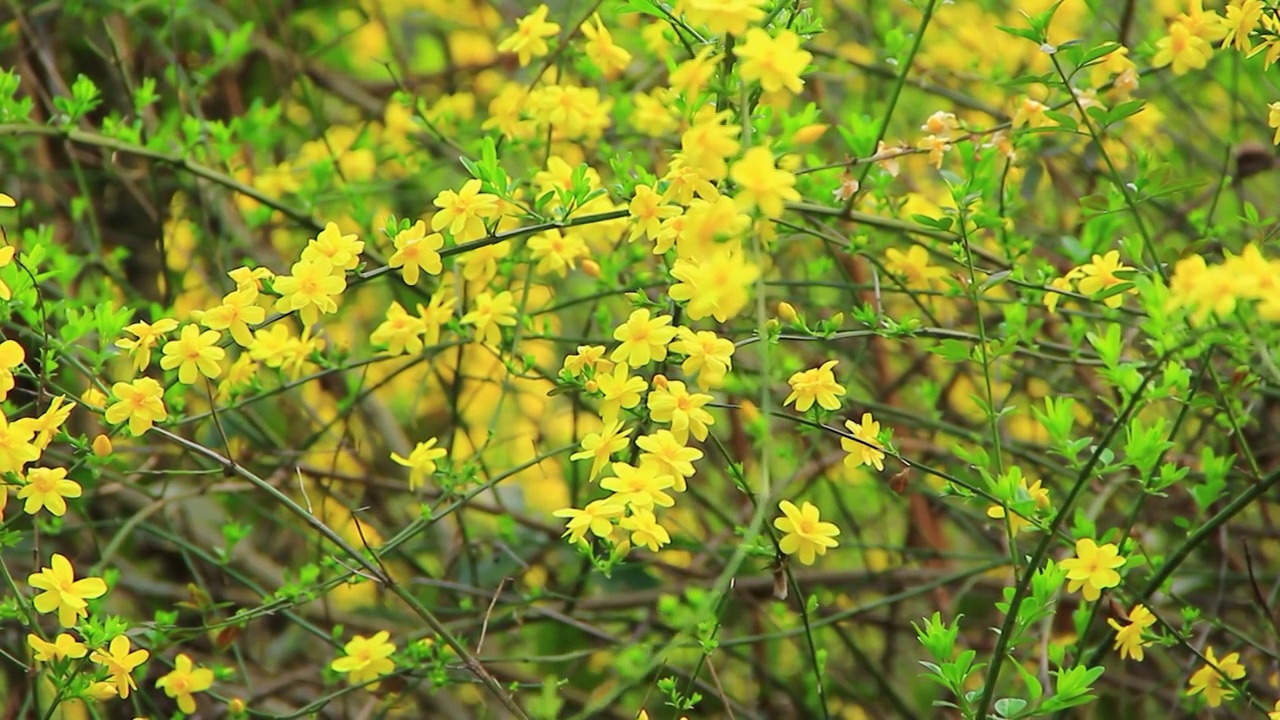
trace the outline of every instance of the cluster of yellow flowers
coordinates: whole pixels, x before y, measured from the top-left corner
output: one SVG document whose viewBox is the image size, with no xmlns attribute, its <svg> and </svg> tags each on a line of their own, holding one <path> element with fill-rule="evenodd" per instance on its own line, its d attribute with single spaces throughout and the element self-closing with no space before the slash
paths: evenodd
<svg viewBox="0 0 1280 720">
<path fill-rule="evenodd" d="M 1082 538 L 1076 541 L 1076 556 L 1060 561 L 1059 566 L 1067 571 L 1068 592 L 1080 591 L 1086 601 L 1097 601 L 1103 590 L 1116 587 L 1121 583 L 1121 574 L 1117 571 L 1126 564 L 1126 559 L 1120 555 L 1118 547 L 1112 543 L 1099 544 L 1089 538 Z M 1190 676 L 1187 696 L 1202 694 L 1210 707 L 1217 707 L 1237 693 L 1233 683 L 1243 680 L 1247 672 L 1237 651 L 1220 658 L 1216 657 L 1213 647 L 1206 647 L 1204 651 L 1205 664 Z M 1157 616 L 1140 602 L 1129 609 L 1125 623 L 1111 617 L 1107 622 L 1116 632 L 1114 647 L 1121 657 L 1141 661 L 1146 657 L 1144 649 L 1153 643 L 1147 632 L 1157 623 Z M 1280 713 L 1280 701 L 1276 702 L 1276 710 Z"/>
<path fill-rule="evenodd" d="M 716 419 L 707 408 L 714 398 L 708 392 L 721 386 L 731 368 L 735 344 L 713 332 L 674 324 L 672 316 L 639 308 L 614 330 L 615 348 L 585 345 L 564 359 L 562 377 L 577 383 L 598 400 L 599 431 L 586 434 L 572 460 L 591 460 L 589 475 L 609 496 L 554 512 L 567 520 L 565 534 L 572 543 L 585 543 L 588 536 L 612 542 L 616 553 L 637 545 L 656 551 L 671 542 L 670 531 L 659 522 L 658 510 L 674 506 L 673 493 L 684 492 L 704 452 L 688 443 L 705 440 Z M 674 254 L 668 298 L 683 307 L 683 316 L 693 322 L 708 318 L 724 323 L 744 311 L 760 271 L 742 243 L 750 230 L 785 212 L 785 202 L 799 200 L 794 174 L 780 166 L 776 153 L 763 143 L 745 148 L 730 111 L 718 111 L 703 93 L 722 58 L 709 45 L 671 72 L 668 85 L 633 96 L 639 130 L 660 134 L 684 126 L 679 145 L 656 184 L 637 184 L 626 202 L 628 242 L 645 242 L 655 256 Z M 795 94 L 803 88 L 802 76 L 812 58 L 795 33 L 785 30 L 770 32 L 756 24 L 765 17 L 760 2 L 707 3 L 693 0 L 682 5 L 690 21 L 739 38 L 733 50 L 738 76 L 770 95 Z M 592 116 L 608 113 L 598 100 L 561 81 L 528 90 L 503 89 L 490 106 L 491 124 L 511 139 L 522 137 L 540 124 L 551 126 L 553 140 L 591 139 Z M 783 551 L 799 554 L 806 564 L 831 545 L 837 529 L 818 520 L 818 510 L 807 502 L 802 510 L 784 501 L 778 526 L 784 529 Z M 551 52 L 547 41 L 560 31 L 541 6 L 518 22 L 516 31 L 499 45 L 500 50 L 517 53 L 522 66 Z M 587 243 L 576 238 L 582 230 L 572 228 L 540 234 L 529 241 L 542 271 L 562 274 L 587 253 Z M 597 16 L 588 34 L 593 59 L 606 74 L 624 69 L 631 54 L 616 46 Z M 678 355 L 684 379 L 673 379 L 661 370 L 646 376 L 638 372 L 654 363 L 666 364 L 669 353 Z M 633 439 L 632 418 L 665 426 Z M 569 165 L 553 155 L 547 171 L 567 180 L 571 176 L 554 165 Z M 687 119 L 672 114 L 676 99 L 692 111 Z M 589 168 L 586 176 L 595 189 L 599 177 Z M 551 96 L 556 112 L 548 112 L 543 97 Z M 732 196 L 721 189 L 732 182 Z M 627 461 L 613 460 L 629 452 Z"/>
<path fill-rule="evenodd" d="M 92 671 L 94 679 L 84 692 L 83 698 L 100 701 L 115 698 L 125 699 L 138 687 L 133 672 L 149 659 L 151 653 L 144 649 L 133 649 L 131 639 L 120 633 L 104 646 L 92 650 L 70 633 L 62 631 L 51 641 L 31 632 L 26 638 L 36 661 L 47 665 L 53 679 L 59 686 L 70 687 L 70 678 L 86 671 L 80 665 L 65 662 L 87 657 L 98 667 Z M 88 601 L 104 596 L 108 590 L 106 583 L 99 577 L 75 578 L 74 567 L 64 555 L 54 553 L 50 565 L 28 577 L 28 585 L 39 592 L 31 601 L 38 613 L 56 613 L 60 626 L 73 629 L 79 619 L 88 617 Z M 175 656 L 174 669 L 156 680 L 155 686 L 176 700 L 183 713 L 193 713 L 197 709 L 193 694 L 209 690 L 215 678 L 213 670 L 195 666 L 186 654 Z M 66 697 L 69 701 L 82 698 Z"/>
<path fill-rule="evenodd" d="M 1136 269 L 1121 263 L 1119 251 L 1113 250 L 1101 255 L 1093 255 L 1090 262 L 1071 269 L 1063 276 L 1052 280 L 1044 298 L 1044 304 L 1050 312 L 1055 312 L 1063 292 L 1070 292 L 1073 288 L 1082 295 L 1093 296 L 1103 295 L 1102 301 L 1108 308 L 1119 308 L 1123 302 L 1123 294 L 1137 294 L 1132 282 L 1132 274 Z"/>
<path fill-rule="evenodd" d="M 1190 255 L 1176 263 L 1169 284 L 1169 309 L 1185 308 L 1193 321 L 1200 322 L 1212 315 L 1221 319 L 1229 316 L 1242 304 L 1251 303 L 1260 318 L 1269 321 L 1280 320 L 1280 261 L 1265 259 L 1256 245 L 1250 244 L 1238 255 L 1228 254 L 1223 262 L 1211 265 L 1199 254 Z"/>
</svg>

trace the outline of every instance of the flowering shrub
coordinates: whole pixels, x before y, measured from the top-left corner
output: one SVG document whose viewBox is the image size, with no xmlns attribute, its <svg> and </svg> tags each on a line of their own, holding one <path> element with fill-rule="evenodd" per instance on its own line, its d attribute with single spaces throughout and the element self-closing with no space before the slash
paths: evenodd
<svg viewBox="0 0 1280 720">
<path fill-rule="evenodd" d="M 920 718 L 1142 717 L 1172 710 L 1280 718 L 1280 620 L 1275 537 L 1280 286 L 1270 140 L 1280 142 L 1280 102 L 1267 73 L 1280 55 L 1280 7 L 1269 1 L 915 0 L 891 3 L 766 0 L 612 0 L 590 4 L 348 0 L 287 4 L 16 3 L 0 37 L 0 675 L 5 718 L 123 717 Z"/>
</svg>

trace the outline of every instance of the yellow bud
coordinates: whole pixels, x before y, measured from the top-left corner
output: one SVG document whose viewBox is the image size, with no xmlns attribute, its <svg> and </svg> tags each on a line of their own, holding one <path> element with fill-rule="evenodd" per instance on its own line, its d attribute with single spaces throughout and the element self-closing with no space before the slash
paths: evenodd
<svg viewBox="0 0 1280 720">
<path fill-rule="evenodd" d="M 780 329 L 781 323 L 775 318 L 771 318 L 766 321 L 765 326 L 767 331 L 771 332 Z"/>
<path fill-rule="evenodd" d="M 94 682 L 85 691 L 87 696 L 96 701 L 103 701 L 115 698 L 118 694 L 116 688 L 112 684 L 105 682 Z"/>
<path fill-rule="evenodd" d="M 106 394 L 91 385 L 80 397 L 84 404 L 95 407 L 101 408 L 106 406 L 108 399 Z"/>
<path fill-rule="evenodd" d="M 793 323 L 797 321 L 798 317 L 797 312 L 794 307 L 787 301 L 778 302 L 777 311 L 778 316 L 783 320 L 789 323 Z"/>
<path fill-rule="evenodd" d="M 584 385 L 584 389 L 589 393 L 593 393 L 598 391 L 598 384 L 595 378 L 587 381 Z"/>
<path fill-rule="evenodd" d="M 595 279 L 599 279 L 602 273 L 600 265 L 592 259 L 582 261 L 581 265 L 582 271 L 588 276 Z"/>
<path fill-rule="evenodd" d="M 92 448 L 94 455 L 101 458 L 111 455 L 113 451 L 112 443 L 109 437 L 104 434 L 99 434 L 92 440 Z"/>
<path fill-rule="evenodd" d="M 227 705 L 227 709 L 228 713 L 237 715 L 244 714 L 247 710 L 247 706 L 245 702 L 242 698 L 237 697 L 230 700 Z"/>
<path fill-rule="evenodd" d="M 826 131 L 829 127 L 827 124 L 817 123 L 804 126 L 798 129 L 793 136 L 793 142 L 797 144 L 808 144 L 813 142 L 820 138 Z"/>
<path fill-rule="evenodd" d="M 839 312 L 831 317 L 830 322 L 833 327 L 840 327 L 843 322 L 843 312 Z"/>
<path fill-rule="evenodd" d="M 652 382 L 652 388 L 659 390 L 666 390 L 668 387 L 668 379 L 663 374 L 654 374 Z"/>
<path fill-rule="evenodd" d="M 740 409 L 744 420 L 749 423 L 757 421 L 761 416 L 759 409 L 752 401 L 743 399 L 740 404 Z"/>
</svg>

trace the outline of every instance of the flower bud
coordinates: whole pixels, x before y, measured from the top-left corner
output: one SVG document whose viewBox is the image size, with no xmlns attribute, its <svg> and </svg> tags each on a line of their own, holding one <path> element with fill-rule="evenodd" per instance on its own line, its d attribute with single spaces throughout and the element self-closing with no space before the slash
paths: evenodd
<svg viewBox="0 0 1280 720">
<path fill-rule="evenodd" d="M 110 456 L 113 451 L 113 446 L 109 437 L 104 434 L 98 434 L 93 440 L 91 445 L 94 455 L 100 458 L 104 458 Z"/>
<path fill-rule="evenodd" d="M 793 142 L 797 144 L 808 144 L 813 142 L 820 138 L 826 131 L 830 127 L 826 124 L 816 123 L 799 128 L 793 135 Z"/>
<path fill-rule="evenodd" d="M 797 321 L 798 317 L 797 312 L 794 307 L 787 301 L 778 302 L 777 311 L 778 316 L 783 320 L 789 323 L 793 323 Z"/>
<path fill-rule="evenodd" d="M 582 261 L 581 266 L 583 273 L 592 278 L 599 279 L 602 273 L 600 265 L 593 260 L 588 259 Z"/>
</svg>

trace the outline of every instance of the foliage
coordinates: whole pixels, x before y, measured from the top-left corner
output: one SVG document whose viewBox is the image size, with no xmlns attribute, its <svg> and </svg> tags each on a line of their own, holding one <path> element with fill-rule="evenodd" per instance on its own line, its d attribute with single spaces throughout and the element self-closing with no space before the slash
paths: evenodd
<svg viewBox="0 0 1280 720">
<path fill-rule="evenodd" d="M 1271 178 L 1280 108 L 1266 74 L 1280 55 L 1280 9 L 1274 1 L 928 0 L 886 3 L 773 0 L 614 0 L 589 4 L 408 1 L 54 3 L 22 4 L 0 28 L 0 549 L 0 693 L 7 717 L 421 717 L 614 718 L 1143 717 L 1176 709 L 1280 718 L 1280 645 L 1275 508 L 1280 278 Z"/>
</svg>

